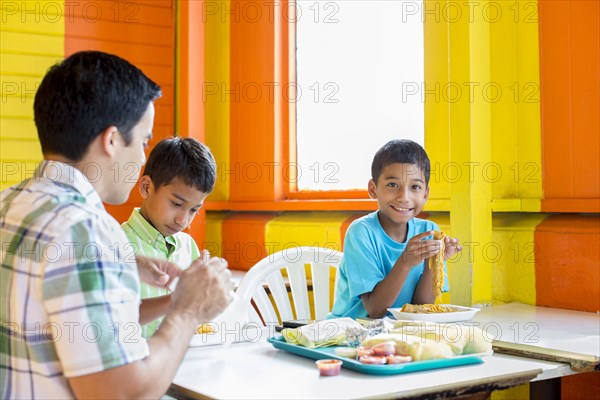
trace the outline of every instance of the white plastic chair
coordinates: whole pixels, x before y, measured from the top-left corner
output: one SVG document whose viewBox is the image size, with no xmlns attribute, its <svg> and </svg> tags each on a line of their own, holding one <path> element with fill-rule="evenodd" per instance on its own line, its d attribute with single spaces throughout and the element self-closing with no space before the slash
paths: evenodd
<svg viewBox="0 0 600 400">
<path fill-rule="evenodd" d="M 297 319 L 310 319 L 321 320 L 325 319 L 330 310 L 330 299 L 331 267 L 337 269 L 342 258 L 342 253 L 331 249 L 315 247 L 296 247 L 277 252 L 264 258 L 249 270 L 240 283 L 233 303 L 226 312 L 228 320 L 246 321 L 264 324 L 280 323 L 283 321 Z M 315 313 L 311 316 L 309 296 L 309 283 L 312 283 L 312 291 Z M 306 265 L 310 265 L 311 281 L 309 282 L 306 275 Z M 287 283 L 289 286 L 293 301 L 290 301 Z M 287 271 L 286 278 L 281 272 Z M 269 297 L 269 292 L 273 298 L 273 303 Z"/>
</svg>

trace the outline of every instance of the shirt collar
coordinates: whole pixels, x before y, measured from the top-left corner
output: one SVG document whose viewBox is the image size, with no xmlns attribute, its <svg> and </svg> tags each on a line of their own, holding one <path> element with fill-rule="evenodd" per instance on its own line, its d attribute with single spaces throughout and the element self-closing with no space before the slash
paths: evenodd
<svg viewBox="0 0 600 400">
<path fill-rule="evenodd" d="M 132 213 L 128 222 L 133 230 L 138 234 L 143 241 L 148 242 L 149 240 L 153 243 L 158 242 L 165 242 L 174 245 L 176 244 L 175 235 L 171 236 L 165 237 L 141 215 L 140 208 L 134 208 Z"/>
<path fill-rule="evenodd" d="M 102 199 L 86 176 L 78 169 L 71 165 L 62 162 L 49 160 L 43 160 L 36 170 L 34 177 L 61 186 L 69 186 L 79 193 L 93 206 L 104 209 Z"/>
</svg>

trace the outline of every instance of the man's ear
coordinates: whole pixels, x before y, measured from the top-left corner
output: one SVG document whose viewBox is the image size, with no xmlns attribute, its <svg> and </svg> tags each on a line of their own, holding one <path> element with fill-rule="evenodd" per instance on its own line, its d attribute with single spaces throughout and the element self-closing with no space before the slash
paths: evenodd
<svg viewBox="0 0 600 400">
<path fill-rule="evenodd" d="M 425 193 L 425 195 L 424 199 L 427 200 L 428 200 L 430 189 L 431 188 L 427 185 Z"/>
<path fill-rule="evenodd" d="M 370 179 L 368 183 L 368 193 L 370 198 L 373 199 L 377 199 L 377 196 L 375 191 L 376 187 L 376 185 L 373 179 Z"/>
<path fill-rule="evenodd" d="M 117 126 L 110 126 L 101 133 L 101 140 L 102 148 L 106 155 L 112 157 L 116 154 L 117 150 L 116 146 L 119 134 Z"/>
<path fill-rule="evenodd" d="M 144 199 L 148 198 L 149 196 L 150 189 L 152 184 L 151 179 L 148 175 L 143 175 L 140 179 L 139 184 L 139 188 L 141 196 Z"/>
</svg>

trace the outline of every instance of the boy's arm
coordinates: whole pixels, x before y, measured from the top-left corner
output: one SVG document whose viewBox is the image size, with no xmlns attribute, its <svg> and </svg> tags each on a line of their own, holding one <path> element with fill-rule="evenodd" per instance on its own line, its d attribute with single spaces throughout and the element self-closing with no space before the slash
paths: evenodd
<svg viewBox="0 0 600 400">
<path fill-rule="evenodd" d="M 167 287 L 178 277 L 182 270 L 175 264 L 169 261 L 161 259 L 144 256 L 138 253 L 135 258 L 137 263 L 140 280 L 152 286 L 162 288 Z"/>
<path fill-rule="evenodd" d="M 433 231 L 426 231 L 411 238 L 408 242 L 406 248 L 394 265 L 391 271 L 382 281 L 378 283 L 370 293 L 366 293 L 361 296 L 364 306 L 369 316 L 376 318 L 382 317 L 387 313 L 387 308 L 393 305 L 401 290 L 411 269 L 433 255 L 439 253 L 439 247 L 434 240 L 422 240 L 429 236 L 433 235 Z M 432 294 L 431 279 L 428 291 Z"/>
<path fill-rule="evenodd" d="M 168 311 L 171 304 L 171 294 L 150 298 L 142 299 L 140 307 L 140 325 L 144 325 L 151 322 L 156 319 L 165 315 Z"/>
</svg>

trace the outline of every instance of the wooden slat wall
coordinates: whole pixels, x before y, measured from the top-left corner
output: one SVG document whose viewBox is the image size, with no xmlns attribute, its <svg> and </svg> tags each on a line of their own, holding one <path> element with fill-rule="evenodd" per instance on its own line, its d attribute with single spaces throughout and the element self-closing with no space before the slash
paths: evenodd
<svg viewBox="0 0 600 400">
<path fill-rule="evenodd" d="M 153 139 L 150 144 L 150 149 L 158 141 L 175 133 L 175 2 L 170 0 L 157 0 L 142 2 L 86 1 L 75 2 L 73 7 L 66 7 L 65 24 L 65 57 L 80 50 L 98 50 L 115 54 L 126 59 L 138 67 L 162 87 L 163 95 L 156 103 L 156 112 Z M 134 188 L 128 202 L 120 206 L 107 206 L 108 211 L 120 222 L 126 221 L 133 208 L 139 206 L 141 201 L 138 190 Z"/>
<path fill-rule="evenodd" d="M 64 48 L 64 27 L 58 14 L 58 7 L 42 7 L 45 3 L 37 1 L 37 7 L 32 3 L 2 1 L 0 7 L 2 24 L 0 26 L 0 157 L 1 163 L 0 190 L 17 183 L 31 175 L 42 158 L 41 151 L 33 118 L 33 103 L 38 84 L 48 68 L 63 58 Z"/>
</svg>

